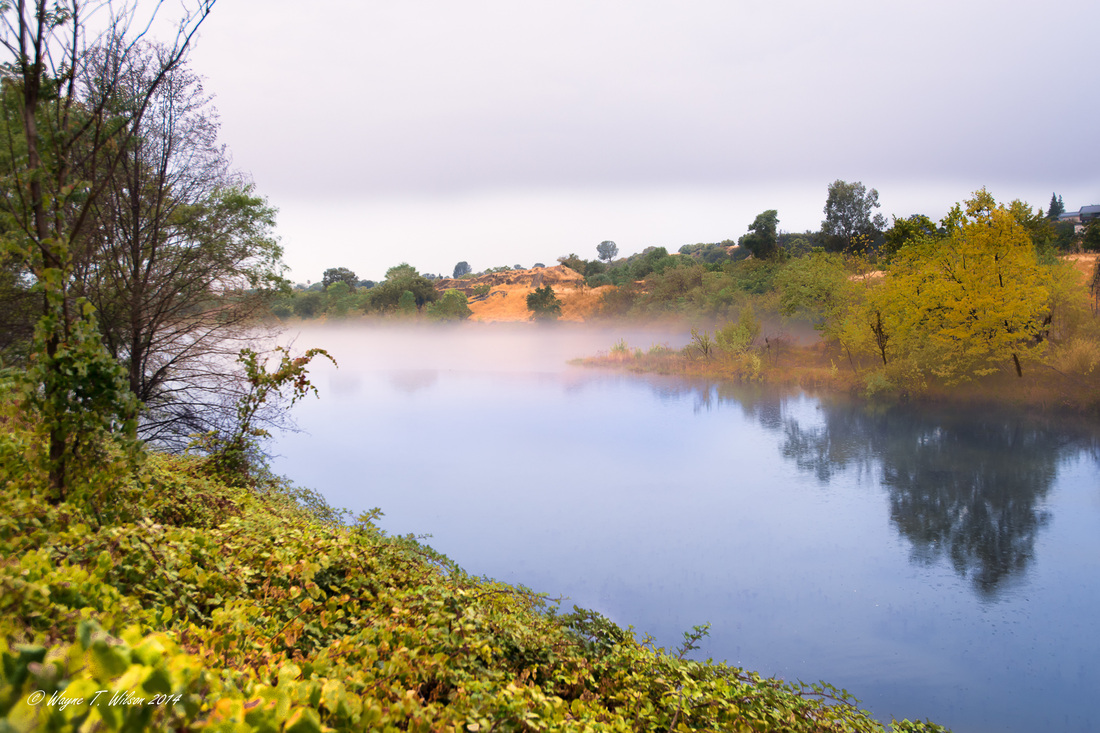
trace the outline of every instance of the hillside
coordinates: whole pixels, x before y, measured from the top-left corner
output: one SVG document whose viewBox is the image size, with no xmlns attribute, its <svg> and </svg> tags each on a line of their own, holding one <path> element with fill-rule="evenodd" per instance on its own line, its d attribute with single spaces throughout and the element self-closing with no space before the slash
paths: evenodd
<svg viewBox="0 0 1100 733">
<path fill-rule="evenodd" d="M 582 322 L 588 320 L 594 313 L 599 304 L 600 295 L 605 288 L 589 288 L 584 285 L 584 277 L 568 267 L 559 266 L 493 273 L 471 278 L 437 280 L 436 286 L 439 290 L 456 289 L 467 295 L 472 315 L 471 320 L 485 322 L 525 321 L 530 319 L 530 312 L 527 308 L 526 297 L 535 289 L 549 285 L 562 303 L 562 321 Z M 488 295 L 474 296 L 475 289 L 488 284 L 490 288 Z"/>
</svg>

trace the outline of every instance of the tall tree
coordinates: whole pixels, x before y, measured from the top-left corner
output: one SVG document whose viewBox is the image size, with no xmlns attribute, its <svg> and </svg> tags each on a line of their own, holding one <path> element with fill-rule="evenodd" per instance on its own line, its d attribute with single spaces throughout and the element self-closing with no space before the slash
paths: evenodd
<svg viewBox="0 0 1100 733">
<path fill-rule="evenodd" d="M 877 190 L 873 189 L 867 190 L 862 182 L 849 183 L 838 179 L 828 186 L 827 200 L 824 208 L 825 218 L 822 224 L 822 232 L 825 236 L 829 249 L 837 251 L 858 247 L 861 239 L 874 241 L 886 225 L 885 217 L 873 210 L 880 207 Z"/>
<path fill-rule="evenodd" d="M 472 271 L 470 265 L 465 261 L 460 261 L 455 266 L 453 272 L 453 278 L 456 279 L 460 278 L 468 274 Z"/>
<path fill-rule="evenodd" d="M 217 141 L 216 113 L 198 78 L 180 63 L 164 74 L 112 171 L 87 170 L 84 177 L 104 179 L 103 191 L 90 208 L 87 231 L 74 255 L 74 290 L 95 305 L 105 346 L 126 369 L 129 388 L 144 405 L 139 434 L 176 448 L 185 446 L 191 434 L 212 429 L 218 421 L 231 422 L 233 406 L 224 393 L 233 391 L 233 356 L 250 341 L 256 315 L 274 293 L 288 284 L 282 278 L 281 249 L 272 233 L 275 212 L 243 179 L 230 172 L 227 152 Z M 157 73 L 167 52 L 163 47 L 139 44 L 125 60 L 99 55 L 88 64 L 97 78 L 118 77 L 121 81 L 109 107 L 124 105 L 135 89 L 145 88 L 150 74 Z"/>
<path fill-rule="evenodd" d="M 82 247 L 93 209 L 136 133 L 150 102 L 165 77 L 180 64 L 195 33 L 212 8 L 214 0 L 198 0 L 178 22 L 176 38 L 140 87 L 131 90 L 124 104 L 116 104 L 124 82 L 119 73 L 135 53 L 141 33 L 130 33 L 136 14 L 136 5 L 102 0 L 21 0 L 0 3 L 0 44 L 7 53 L 2 90 L 3 135 L 0 198 L 5 246 L 25 263 L 40 289 L 42 307 L 30 377 L 36 383 L 31 402 L 38 407 L 49 437 L 46 461 L 52 500 L 63 501 L 73 479 L 108 434 L 132 423 L 133 405 L 125 389 L 125 378 L 101 344 L 92 308 L 73 298 L 73 253 Z M 115 61 L 97 67 L 108 72 L 100 78 L 90 74 L 89 60 L 98 57 Z M 100 33 L 88 33 L 93 17 Z"/>
<path fill-rule="evenodd" d="M 1053 192 L 1047 215 L 1048 219 L 1056 221 L 1065 211 L 1065 208 L 1061 196 L 1058 196 Z"/>
</svg>

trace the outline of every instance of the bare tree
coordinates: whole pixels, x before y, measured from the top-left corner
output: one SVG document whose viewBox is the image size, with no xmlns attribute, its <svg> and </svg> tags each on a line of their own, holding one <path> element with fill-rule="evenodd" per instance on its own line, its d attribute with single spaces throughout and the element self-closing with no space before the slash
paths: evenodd
<svg viewBox="0 0 1100 733">
<path fill-rule="evenodd" d="M 86 235 L 74 257 L 74 287 L 96 307 L 106 349 L 126 368 L 128 387 L 144 405 L 139 431 L 143 438 L 182 448 L 191 433 L 208 431 L 226 409 L 225 392 L 233 392 L 234 357 L 255 336 L 257 316 L 273 294 L 288 285 L 282 277 L 281 250 L 272 233 L 275 213 L 244 179 L 230 171 L 228 153 L 217 141 L 217 116 L 199 78 L 179 64 L 163 76 L 113 172 L 88 171 L 86 178 L 105 178 L 106 184 L 91 208 Z M 135 49 L 122 70 L 93 68 L 93 78 L 119 78 L 122 103 L 162 67 L 169 50 L 147 44 Z M 111 64 L 113 59 L 100 57 L 99 64 Z"/>
</svg>

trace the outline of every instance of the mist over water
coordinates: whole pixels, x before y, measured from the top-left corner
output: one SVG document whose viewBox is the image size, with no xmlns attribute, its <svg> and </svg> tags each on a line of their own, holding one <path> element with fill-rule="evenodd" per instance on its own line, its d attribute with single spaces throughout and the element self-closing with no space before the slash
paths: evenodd
<svg viewBox="0 0 1100 733">
<path fill-rule="evenodd" d="M 1100 686 L 1100 635 L 1092 622 L 1100 596 L 1100 473 L 1095 429 L 1015 416 L 879 410 L 796 394 L 570 366 L 568 360 L 605 351 L 621 338 L 633 347 L 683 346 L 688 333 L 525 324 L 466 324 L 455 328 L 309 327 L 296 334 L 295 348 L 325 347 L 341 365 L 338 370 L 319 362 L 311 372 L 322 398 L 302 401 L 293 410 L 303 432 L 280 438 L 275 469 L 356 513 L 381 506 L 384 530 L 433 536 L 427 541 L 471 573 L 517 583 L 605 614 L 672 647 L 693 624 L 713 624 L 700 654 L 790 679 L 824 680 L 851 690 L 880 719 L 929 717 L 958 731 L 1092 730 L 1100 723 L 1088 701 Z"/>
</svg>

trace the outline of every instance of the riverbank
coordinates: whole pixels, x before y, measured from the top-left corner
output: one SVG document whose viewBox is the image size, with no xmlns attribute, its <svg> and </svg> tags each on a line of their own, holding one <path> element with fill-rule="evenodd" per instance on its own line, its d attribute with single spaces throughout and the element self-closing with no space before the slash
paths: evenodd
<svg viewBox="0 0 1100 733">
<path fill-rule="evenodd" d="M 805 345 L 772 339 L 761 345 L 733 354 L 724 353 L 712 343 L 702 346 L 698 338 L 680 350 L 674 350 L 658 345 L 644 349 L 621 341 L 606 351 L 572 362 L 578 365 L 627 371 L 769 385 L 775 387 L 844 394 L 853 398 L 890 403 L 898 402 L 966 407 L 1006 407 L 1092 416 L 1100 416 L 1100 380 L 1091 368 L 1084 372 L 1063 371 L 1046 364 L 1030 364 L 1022 377 L 1008 369 L 960 384 L 948 385 L 926 376 L 896 374 L 850 359 L 838 349 L 830 349 L 823 343 Z"/>
<path fill-rule="evenodd" d="M 696 662 L 685 658 L 703 630 L 687 634 L 681 650 L 660 650 L 597 614 L 576 609 L 567 614 L 533 591 L 471 576 L 414 538 L 388 536 L 374 525 L 375 513 L 345 525 L 317 496 L 268 477 L 247 487 L 229 485 L 201 458 L 148 454 L 133 481 L 117 475 L 112 517 L 72 500 L 55 506 L 44 500 L 43 477 L 26 462 L 36 449 L 34 428 L 7 406 L 0 449 L 0 644 L 0 714 L 10 730 L 231 729 L 303 731 L 342 730 L 689 730 L 882 731 L 883 727 L 857 708 L 853 699 L 825 685 L 795 686 L 722 664 Z M 934 726 L 901 722 L 894 731 L 942 730 Z"/>
</svg>

